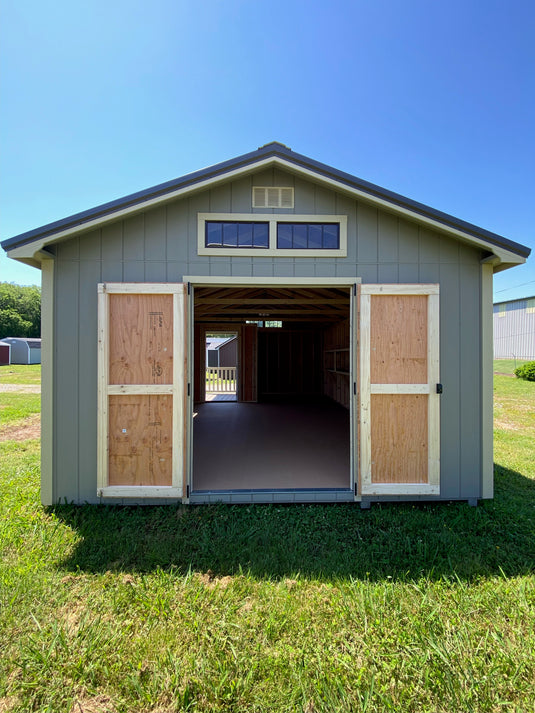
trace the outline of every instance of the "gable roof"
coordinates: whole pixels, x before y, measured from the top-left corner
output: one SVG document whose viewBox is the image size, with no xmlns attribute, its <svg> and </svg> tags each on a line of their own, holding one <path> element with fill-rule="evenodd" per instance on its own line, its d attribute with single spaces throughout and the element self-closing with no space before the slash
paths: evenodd
<svg viewBox="0 0 535 713">
<path fill-rule="evenodd" d="M 85 230 L 89 230 L 101 225 L 212 185 L 274 165 L 303 175 L 311 180 L 325 184 L 336 190 L 348 193 L 355 197 L 409 218 L 429 225 L 489 251 L 498 263 L 503 263 L 502 267 L 524 262 L 530 253 L 530 249 L 518 243 L 366 181 L 297 153 L 281 143 L 271 142 L 254 151 L 215 165 L 101 205 L 4 240 L 1 244 L 10 257 L 36 265 L 40 263 L 39 252 L 48 245 Z"/>
</svg>

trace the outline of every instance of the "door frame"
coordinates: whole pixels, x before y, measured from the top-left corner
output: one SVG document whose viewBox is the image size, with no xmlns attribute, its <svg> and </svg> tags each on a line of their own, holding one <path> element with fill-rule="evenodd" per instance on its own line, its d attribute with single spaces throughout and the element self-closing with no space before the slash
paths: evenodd
<svg viewBox="0 0 535 713">
<path fill-rule="evenodd" d="M 357 277 L 343 278 L 339 277 L 323 278 L 293 277 L 228 277 L 187 275 L 183 277 L 183 283 L 187 286 L 188 304 L 186 329 L 188 349 L 187 399 L 186 438 L 187 449 L 186 458 L 186 478 L 187 488 L 183 502 L 188 502 L 193 483 L 193 451 L 194 373 L 193 369 L 194 329 L 194 287 L 245 287 L 258 288 L 265 287 L 292 288 L 345 287 L 349 289 L 350 311 L 350 433 L 350 472 L 349 487 L 355 494 L 355 500 L 361 499 L 357 492 L 359 460 L 358 455 L 358 426 L 357 371 L 358 357 L 357 338 L 358 312 L 356 304 L 358 297 L 358 287 L 361 283 L 361 278 Z"/>
</svg>

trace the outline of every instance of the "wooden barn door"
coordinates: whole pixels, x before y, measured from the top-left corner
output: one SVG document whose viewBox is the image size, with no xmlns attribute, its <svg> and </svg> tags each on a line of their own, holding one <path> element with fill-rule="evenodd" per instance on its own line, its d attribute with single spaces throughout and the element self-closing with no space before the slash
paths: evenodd
<svg viewBox="0 0 535 713">
<path fill-rule="evenodd" d="M 360 491 L 362 495 L 379 495 L 440 494 L 439 432 L 439 312 L 439 285 L 362 285 L 360 301 Z"/>
<path fill-rule="evenodd" d="M 99 463 L 98 492 L 101 497 L 182 497 L 184 489 L 185 461 L 185 333 L 185 285 L 137 284 L 99 284 Z"/>
</svg>

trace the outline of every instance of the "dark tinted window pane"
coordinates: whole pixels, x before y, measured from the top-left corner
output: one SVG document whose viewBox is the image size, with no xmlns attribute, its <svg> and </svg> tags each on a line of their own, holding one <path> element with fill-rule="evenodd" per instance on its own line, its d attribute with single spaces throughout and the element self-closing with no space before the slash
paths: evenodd
<svg viewBox="0 0 535 713">
<path fill-rule="evenodd" d="M 221 246 L 222 242 L 222 224 L 215 222 L 206 222 L 205 227 L 205 241 L 206 247 Z"/>
<path fill-rule="evenodd" d="M 323 227 L 323 249 L 337 249 L 340 247 L 339 242 L 339 224 L 325 224 Z"/>
<path fill-rule="evenodd" d="M 309 223 L 278 223 L 277 230 L 277 247 L 284 249 L 339 249 L 339 224 Z"/>
<path fill-rule="evenodd" d="M 238 247 L 252 247 L 253 243 L 253 223 L 239 223 L 238 226 Z"/>
<path fill-rule="evenodd" d="M 292 224 L 280 223 L 277 226 L 277 247 L 283 249 L 292 248 Z"/>
<path fill-rule="evenodd" d="M 322 242 L 322 225 L 314 224 L 309 225 L 308 238 L 308 249 L 319 249 L 323 247 Z"/>
<path fill-rule="evenodd" d="M 221 221 L 206 221 L 205 226 L 205 243 L 206 247 L 218 247 L 243 248 L 254 247 L 265 248 L 269 247 L 269 223 L 265 223 Z"/>
<path fill-rule="evenodd" d="M 254 223 L 253 226 L 253 246 L 267 248 L 269 245 L 269 223 Z"/>
<path fill-rule="evenodd" d="M 238 242 L 237 241 L 238 227 L 237 223 L 223 223 L 223 245 L 226 247 L 237 247 Z"/>
<path fill-rule="evenodd" d="M 304 223 L 298 223 L 293 225 L 293 247 L 297 249 L 306 249 L 308 246 L 307 233 L 308 235 L 308 225 Z"/>
</svg>

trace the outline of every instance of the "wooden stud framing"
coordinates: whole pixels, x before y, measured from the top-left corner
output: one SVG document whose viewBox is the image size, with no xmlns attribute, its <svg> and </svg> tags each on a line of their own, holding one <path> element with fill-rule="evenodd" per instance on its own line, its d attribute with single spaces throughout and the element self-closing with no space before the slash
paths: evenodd
<svg viewBox="0 0 535 713">
<path fill-rule="evenodd" d="M 400 495 L 421 494 L 434 495 L 440 493 L 440 398 L 435 391 L 439 379 L 439 285 L 362 285 L 360 303 L 360 487 L 363 495 L 395 494 Z M 381 302 L 382 297 L 395 297 Z"/>
<path fill-rule="evenodd" d="M 98 496 L 127 498 L 131 497 L 178 498 L 184 496 L 186 441 L 184 414 L 186 407 L 185 377 L 187 373 L 185 337 L 186 317 L 185 285 L 181 284 L 108 283 L 98 285 Z M 138 327 L 148 314 L 149 323 L 141 334 Z M 120 322 L 116 333 L 113 327 Z"/>
</svg>

